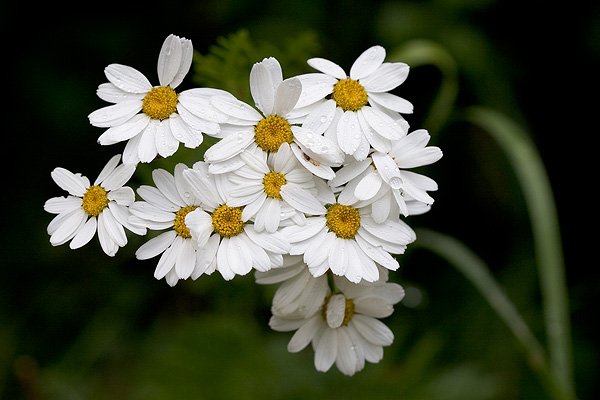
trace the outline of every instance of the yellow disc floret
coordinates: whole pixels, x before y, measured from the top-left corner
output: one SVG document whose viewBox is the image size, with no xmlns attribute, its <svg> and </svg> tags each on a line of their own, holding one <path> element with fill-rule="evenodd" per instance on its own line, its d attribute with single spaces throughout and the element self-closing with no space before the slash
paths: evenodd
<svg viewBox="0 0 600 400">
<path fill-rule="evenodd" d="M 359 110 L 368 103 L 368 98 L 367 93 L 363 86 L 358 81 L 348 78 L 338 81 L 334 86 L 332 98 L 336 103 L 340 107 L 345 111 L 357 111 Z"/>
<path fill-rule="evenodd" d="M 177 93 L 170 86 L 159 86 L 153 88 L 147 93 L 143 99 L 142 111 L 152 119 L 164 120 L 170 117 L 176 110 L 178 99 Z"/>
<path fill-rule="evenodd" d="M 287 183 L 287 181 L 284 174 L 273 171 L 271 171 L 265 175 L 263 179 L 264 191 L 268 197 L 281 200 L 281 195 L 280 193 L 281 187 Z"/>
<path fill-rule="evenodd" d="M 360 227 L 360 216 L 359 211 L 355 208 L 347 205 L 339 204 L 333 204 L 328 207 L 326 218 L 326 223 L 329 230 L 335 233 L 339 238 L 348 239 L 354 238 Z"/>
<path fill-rule="evenodd" d="M 276 152 L 283 142 L 292 143 L 293 139 L 293 134 L 289 122 L 284 118 L 278 115 L 269 115 L 258 122 L 254 129 L 255 133 L 255 141 L 258 146 L 265 151 L 270 152 Z"/>
<path fill-rule="evenodd" d="M 222 204 L 215 209 L 212 215 L 212 222 L 214 229 L 221 237 L 225 237 L 227 238 L 235 236 L 243 232 L 244 224 L 242 220 L 242 207 L 230 207 L 225 204 Z"/>
<path fill-rule="evenodd" d="M 190 205 L 192 206 L 181 207 L 176 213 L 174 224 L 173 228 L 178 235 L 186 239 L 191 238 L 191 234 L 189 229 L 185 223 L 185 218 L 190 212 L 195 210 L 199 206 Z"/>
<path fill-rule="evenodd" d="M 102 186 L 95 185 L 88 188 L 83 196 L 82 207 L 87 214 L 91 216 L 98 216 L 108 205 L 109 201 L 107 196 L 107 192 Z"/>
</svg>

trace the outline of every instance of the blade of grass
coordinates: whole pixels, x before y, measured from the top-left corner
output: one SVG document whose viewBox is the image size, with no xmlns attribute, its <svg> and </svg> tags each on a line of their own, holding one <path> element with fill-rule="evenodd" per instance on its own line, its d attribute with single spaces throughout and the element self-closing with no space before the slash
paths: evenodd
<svg viewBox="0 0 600 400">
<path fill-rule="evenodd" d="M 418 239 L 413 245 L 427 249 L 445 259 L 467 278 L 481 294 L 513 334 L 522 348 L 532 369 L 536 374 L 552 399 L 559 400 L 566 400 L 575 398 L 564 389 L 554 377 L 548 365 L 544 350 L 527 325 L 513 304 L 504 293 L 491 274 L 485 262 L 460 241 L 448 235 L 425 229 L 416 229 Z"/>
<path fill-rule="evenodd" d="M 564 262 L 557 214 L 553 195 L 547 174 L 540 156 L 536 148 L 525 131 L 513 121 L 501 113 L 482 107 L 473 106 L 465 110 L 465 119 L 489 133 L 505 153 L 515 172 L 523 193 L 529 213 L 532 231 L 542 297 L 550 366 L 554 377 L 567 393 L 574 397 L 573 371 L 571 343 L 570 322 L 568 311 L 568 301 Z"/>
</svg>

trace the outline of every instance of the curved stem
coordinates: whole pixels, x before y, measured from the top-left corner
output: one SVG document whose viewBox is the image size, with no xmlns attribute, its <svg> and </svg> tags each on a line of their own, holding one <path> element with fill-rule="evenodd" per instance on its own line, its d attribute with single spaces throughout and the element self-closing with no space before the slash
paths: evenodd
<svg viewBox="0 0 600 400">
<path fill-rule="evenodd" d="M 552 399 L 559 400 L 574 399 L 555 379 L 548 365 L 544 350 L 512 303 L 507 297 L 494 279 L 485 263 L 464 244 L 451 236 L 425 229 L 417 229 L 418 240 L 413 244 L 430 250 L 446 260 L 467 278 L 481 294 L 513 334 L 524 351 L 531 367 Z"/>
<path fill-rule="evenodd" d="M 469 107 L 465 113 L 466 120 L 482 128 L 494 138 L 507 155 L 520 183 L 529 212 L 542 296 L 550 365 L 555 381 L 574 398 L 573 372 L 567 290 L 558 218 L 549 181 L 542 161 L 534 145 L 524 131 L 511 120 L 499 113 L 482 107 Z"/>
</svg>

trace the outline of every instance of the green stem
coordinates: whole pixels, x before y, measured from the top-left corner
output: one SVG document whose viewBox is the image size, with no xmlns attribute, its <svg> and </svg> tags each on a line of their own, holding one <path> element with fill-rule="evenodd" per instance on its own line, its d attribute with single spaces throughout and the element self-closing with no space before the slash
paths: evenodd
<svg viewBox="0 0 600 400">
<path fill-rule="evenodd" d="M 550 184 L 542 161 L 534 145 L 530 140 L 526 132 L 505 116 L 497 112 L 481 107 L 469 107 L 465 113 L 466 120 L 482 128 L 494 138 L 507 155 L 520 183 L 529 212 L 541 290 L 551 370 L 556 381 L 566 392 L 574 398 L 573 370 L 571 346 L 570 321 L 568 311 L 568 300 L 563 257 L 558 219 Z"/>
<path fill-rule="evenodd" d="M 418 239 L 414 244 L 432 251 L 448 261 L 472 283 L 507 326 L 522 347 L 527 357 L 529 364 L 552 399 L 559 400 L 566 400 L 575 398 L 563 389 L 553 376 L 546 360 L 546 356 L 542 347 L 520 315 L 514 305 L 507 297 L 491 275 L 486 264 L 464 244 L 447 235 L 424 229 L 418 229 L 417 234 Z"/>
</svg>

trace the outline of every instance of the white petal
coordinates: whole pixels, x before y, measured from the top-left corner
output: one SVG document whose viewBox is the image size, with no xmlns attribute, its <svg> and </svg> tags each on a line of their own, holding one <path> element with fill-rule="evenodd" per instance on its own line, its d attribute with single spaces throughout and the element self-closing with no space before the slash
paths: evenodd
<svg viewBox="0 0 600 400">
<path fill-rule="evenodd" d="M 99 219 L 97 227 L 98 238 L 102 249 L 107 255 L 112 257 L 118 252 L 119 246 L 113 239 L 107 229 L 106 224 L 100 222 Z"/>
<path fill-rule="evenodd" d="M 214 271 L 210 268 L 216 266 L 216 255 L 220 241 L 220 237 L 217 233 L 211 236 L 203 247 L 197 250 L 196 261 L 196 265 L 191 275 L 192 279 L 197 279 L 200 275 L 205 274 L 210 274 Z"/>
<path fill-rule="evenodd" d="M 82 209 L 77 209 L 61 218 L 61 223 L 53 232 L 50 238 L 50 243 L 54 246 L 60 245 L 73 238 L 78 231 L 83 227 L 86 221 L 87 215 Z M 61 217 L 63 214 L 59 214 Z"/>
<path fill-rule="evenodd" d="M 338 354 L 336 360 L 336 368 L 345 375 L 351 376 L 364 367 L 364 356 L 362 353 L 362 349 L 353 342 L 348 332 L 349 328 L 343 327 L 338 330 Z"/>
<path fill-rule="evenodd" d="M 72 211 L 82 206 L 82 198 L 74 196 L 67 196 L 65 197 L 58 197 L 52 198 L 46 201 L 44 205 L 44 211 L 54 214 L 58 214 Z"/>
<path fill-rule="evenodd" d="M 282 228 L 281 233 L 292 243 L 299 242 L 305 240 L 314 236 L 325 228 L 326 221 L 324 217 L 314 217 L 312 218 L 307 218 L 306 222 L 304 226 L 289 226 Z"/>
<path fill-rule="evenodd" d="M 244 226 L 244 231 L 253 242 L 264 249 L 270 252 L 281 254 L 287 253 L 290 249 L 290 245 L 285 236 L 278 232 L 271 233 L 261 232 L 256 232 L 250 225 Z"/>
<path fill-rule="evenodd" d="M 142 101 L 138 100 L 127 100 L 116 104 L 104 107 L 93 112 L 88 115 L 88 119 L 93 126 L 106 128 L 120 125 L 125 123 L 142 110 Z M 115 136 L 115 139 L 108 138 L 106 143 L 110 144 L 115 142 L 121 133 L 110 134 Z"/>
<path fill-rule="evenodd" d="M 233 272 L 239 275 L 246 275 L 252 268 L 252 259 L 250 250 L 243 240 L 241 240 L 239 236 L 234 236 L 229 239 L 229 243 L 227 255 L 229 265 Z"/>
<path fill-rule="evenodd" d="M 126 92 L 118 88 L 114 84 L 107 82 L 99 85 L 96 91 L 96 93 L 100 99 L 110 103 L 116 103 L 127 100 L 134 100 L 132 99 L 142 100 L 145 94 L 146 93 L 132 93 Z"/>
<path fill-rule="evenodd" d="M 163 43 L 160 51 L 157 65 L 157 69 L 160 85 L 165 86 L 169 85 L 178 72 L 182 61 L 182 53 L 183 55 L 181 39 L 172 34 L 167 37 Z"/>
<path fill-rule="evenodd" d="M 73 196 L 82 197 L 85 193 L 90 184 L 89 180 L 80 174 L 75 174 L 63 168 L 59 167 L 54 169 L 51 173 L 51 177 L 60 188 L 66 191 Z"/>
<path fill-rule="evenodd" d="M 147 93 L 152 87 L 151 83 L 148 80 L 142 73 L 132 67 L 120 64 L 110 64 L 105 68 L 104 73 L 109 81 L 118 88 L 124 91 L 132 93 Z"/>
<path fill-rule="evenodd" d="M 328 371 L 334 363 L 337 356 L 337 331 L 333 329 L 325 329 L 316 347 L 314 361 L 316 370 L 322 372 Z"/>
<path fill-rule="evenodd" d="M 214 231 L 214 228 L 212 224 L 212 217 L 200 208 L 198 208 L 188 213 L 185 218 L 185 224 L 191 232 L 193 238 L 197 243 L 200 248 L 204 246 Z"/>
<path fill-rule="evenodd" d="M 321 215 L 327 212 L 325 208 L 311 193 L 297 185 L 291 184 L 286 184 L 281 187 L 280 194 L 283 199 L 290 205 L 297 210 L 310 215 Z"/>
<path fill-rule="evenodd" d="M 362 132 L 355 112 L 351 111 L 346 111 L 340 119 L 337 128 L 337 141 L 340 148 L 347 154 L 352 155 L 357 149 L 361 141 Z"/>
<path fill-rule="evenodd" d="M 322 324 L 321 317 L 320 315 L 316 315 L 310 319 L 303 324 L 294 334 L 290 340 L 287 347 L 287 351 L 294 353 L 301 351 L 303 349 L 310 343 Z"/>
<path fill-rule="evenodd" d="M 98 229 L 104 229 L 108 234 L 114 243 L 121 247 L 127 245 L 127 238 L 123 227 L 115 218 L 110 210 L 111 209 L 105 209 L 98 217 Z"/>
<path fill-rule="evenodd" d="M 174 176 L 162 168 L 159 168 L 152 171 L 152 178 L 156 186 L 165 197 L 174 204 L 182 207 L 186 206 L 186 205 L 179 193 L 176 186 Z"/>
<path fill-rule="evenodd" d="M 345 275 L 348 264 L 348 255 L 345 249 L 347 244 L 348 239 L 336 238 L 334 242 L 328 258 L 330 268 L 333 273 L 341 276 Z"/>
<path fill-rule="evenodd" d="M 344 321 L 346 305 L 346 299 L 343 294 L 335 294 L 330 297 L 326 307 L 325 314 L 325 318 L 327 323 L 330 328 L 334 329 L 340 327 Z"/>
<path fill-rule="evenodd" d="M 118 223 L 132 232 L 141 235 L 146 235 L 146 227 L 134 224 L 129 222 L 129 218 L 132 216 L 127 206 L 117 204 L 116 202 L 109 202 L 108 206 L 111 212 Z"/>
<path fill-rule="evenodd" d="M 229 252 L 229 238 L 222 238 L 219 247 L 217 251 L 217 269 L 225 280 L 230 280 L 234 278 L 235 274 L 229 264 L 228 254 Z"/>
<path fill-rule="evenodd" d="M 300 80 L 302 85 L 302 93 L 296 105 L 296 108 L 301 108 L 312 104 L 320 100 L 322 100 L 327 96 L 333 92 L 333 88 L 339 79 L 329 75 L 321 73 L 310 73 L 297 76 Z"/>
<path fill-rule="evenodd" d="M 367 174 L 361 179 L 357 185 L 354 190 L 354 194 L 358 200 L 370 200 L 376 195 L 380 188 L 382 183 L 382 180 L 377 171 L 373 171 Z"/>
<path fill-rule="evenodd" d="M 375 72 L 360 81 L 367 92 L 385 92 L 394 89 L 405 81 L 409 72 L 409 65 L 402 63 L 383 63 Z"/>
<path fill-rule="evenodd" d="M 355 80 L 361 79 L 369 75 L 379 68 L 385 59 L 386 53 L 385 49 L 381 46 L 373 46 L 364 51 L 355 61 L 352 66 L 350 72 L 350 77 Z"/>
<path fill-rule="evenodd" d="M 243 208 L 242 213 L 242 221 L 246 222 L 257 214 L 262 207 L 266 199 L 266 195 L 264 193 L 255 200 L 249 203 Z"/>
<path fill-rule="evenodd" d="M 156 129 L 154 137 L 155 137 L 155 143 L 157 151 L 162 157 L 168 157 L 174 154 L 177 150 L 179 146 L 179 142 L 173 135 L 170 130 L 168 125 L 160 122 L 154 122 L 155 128 Z"/>
<path fill-rule="evenodd" d="M 382 112 L 374 109 L 372 107 L 366 106 L 359 111 L 364 117 L 369 126 L 377 133 L 387 139 L 393 140 L 397 140 L 404 136 L 405 133 L 401 125 L 400 125 L 390 117 Z"/>
<path fill-rule="evenodd" d="M 113 201 L 120 205 L 128 206 L 132 204 L 135 200 L 135 194 L 133 190 L 129 187 L 121 187 L 111 191 L 107 194 L 107 198 L 111 201 Z"/>
<path fill-rule="evenodd" d="M 108 191 L 113 191 L 117 189 L 122 188 L 125 183 L 132 177 L 136 169 L 136 165 L 130 164 L 122 164 L 112 171 L 112 173 L 100 184 Z"/>
<path fill-rule="evenodd" d="M 121 155 L 117 154 L 110 158 L 106 165 L 104 167 L 99 174 L 97 178 L 94 182 L 94 185 L 98 185 L 102 183 L 114 170 L 117 166 L 120 160 Z"/>
<path fill-rule="evenodd" d="M 358 244 L 363 252 L 370 258 L 382 266 L 390 270 L 396 271 L 399 267 L 398 261 L 394 258 L 387 252 L 378 246 L 374 246 L 366 241 L 361 236 L 357 235 L 355 239 Z"/>
<path fill-rule="evenodd" d="M 333 121 L 336 109 L 336 104 L 334 100 L 329 99 L 329 100 L 323 102 L 307 116 L 302 126 L 302 127 L 307 129 L 318 135 L 320 135 L 324 133 Z"/>
<path fill-rule="evenodd" d="M 263 117 L 262 115 L 249 105 L 241 101 L 234 98 L 220 97 L 211 97 L 211 104 L 218 110 L 229 116 L 245 121 L 256 122 L 260 121 Z"/>
<path fill-rule="evenodd" d="M 413 112 L 413 105 L 408 101 L 398 96 L 386 92 L 378 93 L 372 92 L 368 94 L 368 96 L 370 102 L 372 101 L 381 106 L 390 110 L 404 114 L 409 114 Z"/>
<path fill-rule="evenodd" d="M 284 116 L 290 112 L 294 108 L 297 103 L 302 91 L 302 88 L 300 80 L 296 78 L 291 78 L 283 81 L 277 88 L 275 95 L 275 100 L 272 113 L 277 115 Z"/>
<path fill-rule="evenodd" d="M 177 274 L 180 279 L 186 279 L 190 277 L 193 271 L 196 264 L 196 252 L 190 240 L 186 240 L 184 239 L 178 253 L 175 265 L 175 270 Z"/>
<path fill-rule="evenodd" d="M 226 136 L 207 150 L 204 155 L 205 162 L 216 163 L 227 160 L 241 153 L 243 149 L 247 148 L 254 140 L 254 135 L 252 131 L 241 131 L 241 132 L 230 134 Z"/>
<path fill-rule="evenodd" d="M 201 133 L 192 129 L 178 114 L 172 114 L 170 118 L 163 122 L 168 124 L 173 135 L 176 139 L 184 144 L 188 148 L 195 148 L 199 146 L 203 141 L 203 137 Z"/>
<path fill-rule="evenodd" d="M 130 150 L 135 153 L 130 156 L 144 163 L 147 163 L 155 159 L 158 154 L 158 150 L 156 147 L 156 128 L 157 124 L 152 123 L 147 125 L 142 134 L 130 139 L 125 148 L 126 150 L 130 145 L 132 146 L 136 143 L 135 149 L 133 148 Z M 125 152 L 124 150 L 123 155 L 123 162 L 127 162 Z"/>
<path fill-rule="evenodd" d="M 169 247 L 176 237 L 176 232 L 171 230 L 164 232 L 157 236 L 151 239 L 138 248 L 138 249 L 135 253 L 137 260 L 143 260 L 152 258 L 162 253 Z"/>
<path fill-rule="evenodd" d="M 310 58 L 307 62 L 310 66 L 319 71 L 332 76 L 338 79 L 345 79 L 347 76 L 344 70 L 340 66 L 329 60 L 322 58 Z"/>
<path fill-rule="evenodd" d="M 147 185 L 141 185 L 137 190 L 138 195 L 147 202 L 163 211 L 176 212 L 180 209 L 179 205 L 174 204 L 166 198 L 162 192 L 155 187 Z"/>
<path fill-rule="evenodd" d="M 137 164 L 141 161 L 139 155 L 139 146 L 143 133 L 141 135 L 137 135 L 127 141 L 124 149 L 123 150 L 122 159 L 123 163 L 128 164 Z"/>
<path fill-rule="evenodd" d="M 352 161 L 344 165 L 343 167 L 336 171 L 336 176 L 328 182 L 333 187 L 340 186 L 350 181 L 358 176 L 368 168 L 372 161 L 367 159 L 362 161 Z"/>
<path fill-rule="evenodd" d="M 180 248 L 183 243 L 183 238 L 179 236 L 176 236 L 170 246 L 164 251 L 159 260 L 155 269 L 154 276 L 157 279 L 161 279 L 164 277 L 174 268 Z"/>
<path fill-rule="evenodd" d="M 379 174 L 388 185 L 393 189 L 399 189 L 402 184 L 402 180 L 399 168 L 393 159 L 387 154 L 379 152 L 374 152 L 371 157 L 376 167 Z"/>
<path fill-rule="evenodd" d="M 144 130 L 150 121 L 149 117 L 144 114 L 136 114 L 125 122 L 111 127 L 104 132 L 97 140 L 100 145 L 109 145 L 128 140 L 137 135 Z"/>
<path fill-rule="evenodd" d="M 387 346 L 391 345 L 394 339 L 394 336 L 391 330 L 382 322 L 374 318 L 358 314 L 355 314 L 351 322 L 361 334 L 366 339 L 370 342 L 382 346 Z"/>
<path fill-rule="evenodd" d="M 69 246 L 72 249 L 77 249 L 83 246 L 89 242 L 93 237 L 96 232 L 97 222 L 96 218 L 93 217 L 88 219 L 84 226 L 79 230 L 70 243 Z"/>
<path fill-rule="evenodd" d="M 253 65 L 250 72 L 250 88 L 251 94 L 257 108 L 262 111 L 266 115 L 271 115 L 273 108 L 276 88 L 273 83 L 270 73 L 264 63 L 260 62 Z"/>
</svg>

